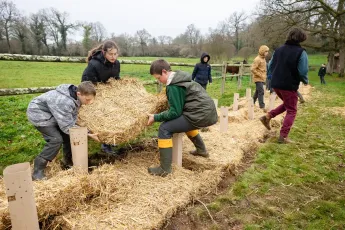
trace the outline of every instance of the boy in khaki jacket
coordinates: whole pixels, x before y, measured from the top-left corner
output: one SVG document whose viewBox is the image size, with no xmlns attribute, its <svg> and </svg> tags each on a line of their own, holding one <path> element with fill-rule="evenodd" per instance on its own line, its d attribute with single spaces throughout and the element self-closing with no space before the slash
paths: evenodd
<svg viewBox="0 0 345 230">
<path fill-rule="evenodd" d="M 265 109 L 264 96 L 264 91 L 263 86 L 266 80 L 267 70 L 267 66 L 265 58 L 268 54 L 269 49 L 266 45 L 262 45 L 259 49 L 259 53 L 257 57 L 255 58 L 251 67 L 251 71 L 253 75 L 253 79 L 256 85 L 256 90 L 253 97 L 254 103 L 254 105 L 257 99 L 259 100 L 259 105 L 261 109 Z"/>
</svg>

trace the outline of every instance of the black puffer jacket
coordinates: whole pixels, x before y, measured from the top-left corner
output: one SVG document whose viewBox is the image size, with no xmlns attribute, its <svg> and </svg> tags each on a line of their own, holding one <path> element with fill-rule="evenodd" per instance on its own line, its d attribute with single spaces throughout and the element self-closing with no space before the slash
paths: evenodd
<svg viewBox="0 0 345 230">
<path fill-rule="evenodd" d="M 193 80 L 199 83 L 199 84 L 206 85 L 209 83 L 212 83 L 211 71 L 211 67 L 208 63 L 209 59 L 210 61 L 210 57 L 207 53 L 203 53 L 200 58 L 201 62 L 197 64 L 196 63 L 194 70 L 192 74 L 192 80 Z M 203 61 L 204 57 L 208 57 L 208 61 L 206 62 Z"/>
<path fill-rule="evenodd" d="M 90 81 L 94 83 L 99 82 L 105 82 L 109 80 L 112 77 L 116 79 L 120 79 L 120 63 L 117 59 L 114 63 L 109 62 L 103 55 L 101 51 L 97 51 L 96 53 L 92 55 L 91 59 L 89 60 L 87 68 L 84 70 L 81 81 Z"/>
</svg>

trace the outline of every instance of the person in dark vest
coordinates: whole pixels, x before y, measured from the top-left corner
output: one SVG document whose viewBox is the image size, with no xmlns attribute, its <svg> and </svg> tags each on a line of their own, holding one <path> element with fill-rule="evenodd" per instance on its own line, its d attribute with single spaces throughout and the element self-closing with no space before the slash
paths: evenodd
<svg viewBox="0 0 345 230">
<path fill-rule="evenodd" d="M 117 80 L 121 79 L 120 78 L 120 63 L 117 59 L 119 53 L 119 49 L 116 43 L 109 40 L 89 51 L 87 59 L 88 64 L 82 75 L 81 81 L 90 81 L 96 84 L 100 82 L 106 83 L 111 77 Z M 101 144 L 101 150 L 107 154 L 111 155 L 115 154 L 112 148 L 114 146 L 106 144 Z"/>
<path fill-rule="evenodd" d="M 209 155 L 202 138 L 197 129 L 210 126 L 216 123 L 218 120 L 217 110 L 213 101 L 208 95 L 206 91 L 201 85 L 196 82 L 192 81 L 192 77 L 189 73 L 181 71 L 172 72 L 169 63 L 162 59 L 152 62 L 150 69 L 150 74 L 154 76 L 155 79 L 166 85 L 166 93 L 169 105 L 169 109 L 158 114 L 148 114 L 148 126 L 156 122 L 162 122 L 159 128 L 158 137 L 158 144 L 160 155 L 160 166 L 148 168 L 148 172 L 153 175 L 165 176 L 171 173 L 172 155 L 172 150 L 173 144 L 172 137 L 174 133 L 180 133 L 185 132 L 197 149 L 189 153 L 193 155 L 204 157 L 208 157 Z"/>
<path fill-rule="evenodd" d="M 208 83 L 212 83 L 211 71 L 211 67 L 208 63 L 210 59 L 210 56 L 206 53 L 201 54 L 200 63 L 197 63 L 194 68 L 192 75 L 192 80 L 196 81 L 197 82 L 206 90 L 207 86 Z"/>
<path fill-rule="evenodd" d="M 320 77 L 321 84 L 326 84 L 325 80 L 324 79 L 324 78 L 326 74 L 326 65 L 324 64 L 322 64 L 318 72 L 318 76 Z"/>
<path fill-rule="evenodd" d="M 283 103 L 260 118 L 260 120 L 266 128 L 270 130 L 270 120 L 280 114 L 286 111 L 286 114 L 280 132 L 278 143 L 291 143 L 288 137 L 291 128 L 294 122 L 297 113 L 298 89 L 301 81 L 306 85 L 308 84 L 308 57 L 306 51 L 299 44 L 307 39 L 306 33 L 302 30 L 298 28 L 293 28 L 288 34 L 286 43 L 277 49 L 276 49 L 269 64 L 269 71 L 272 75 L 271 86 L 274 90 L 279 98 L 283 101 Z"/>
</svg>

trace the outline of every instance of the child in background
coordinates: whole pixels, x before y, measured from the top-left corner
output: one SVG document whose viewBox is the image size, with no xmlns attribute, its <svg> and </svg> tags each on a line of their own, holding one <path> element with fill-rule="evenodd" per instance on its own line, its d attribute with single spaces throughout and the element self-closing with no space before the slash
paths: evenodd
<svg viewBox="0 0 345 230">
<path fill-rule="evenodd" d="M 201 56 L 200 60 L 201 62 L 195 65 L 192 75 L 192 80 L 196 81 L 197 82 L 206 90 L 207 86 L 208 83 L 212 83 L 211 71 L 211 67 L 208 63 L 210 59 L 210 57 L 207 53 L 203 53 Z"/>
<path fill-rule="evenodd" d="M 326 74 L 326 65 L 324 64 L 322 64 L 319 70 L 318 75 L 320 78 L 321 84 L 326 84 L 325 80 L 324 79 L 324 78 Z"/>
</svg>

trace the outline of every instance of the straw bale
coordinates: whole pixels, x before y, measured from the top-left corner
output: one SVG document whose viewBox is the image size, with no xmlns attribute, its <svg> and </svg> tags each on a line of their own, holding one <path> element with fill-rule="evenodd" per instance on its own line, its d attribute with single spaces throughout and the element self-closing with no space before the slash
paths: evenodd
<svg viewBox="0 0 345 230">
<path fill-rule="evenodd" d="M 110 200 L 119 199 L 119 197 L 115 198 L 113 197 L 116 192 L 118 183 L 117 178 L 110 175 L 107 170 L 111 165 L 105 165 L 102 169 L 98 169 L 90 175 L 74 170 L 61 171 L 57 173 L 57 175 L 48 180 L 34 182 L 35 201 L 36 201 L 39 220 L 42 221 L 51 216 L 62 214 L 70 210 L 81 211 L 87 208 L 88 202 L 96 197 L 106 200 Z M 1 218 L 3 223 L 10 223 L 9 213 L 7 207 L 6 197 L 4 193 L 1 193 Z"/>
<path fill-rule="evenodd" d="M 153 95 L 147 92 L 142 83 L 135 79 L 123 79 L 121 80 L 111 80 L 105 84 L 98 84 L 96 88 L 97 93 L 96 98 L 93 104 L 82 107 L 79 112 L 78 118 L 78 124 L 82 126 L 87 126 L 90 131 L 97 133 L 101 141 L 108 144 L 115 144 L 124 143 L 135 138 L 143 131 L 147 121 L 147 113 L 157 113 L 163 111 L 167 105 L 167 99 L 164 92 L 158 95 Z"/>
<path fill-rule="evenodd" d="M 198 171 L 192 171 L 179 167 L 174 167 L 174 173 L 165 178 L 152 176 L 147 173 L 147 167 L 153 164 L 158 164 L 159 162 L 157 154 L 152 154 L 152 150 L 147 150 L 135 153 L 129 156 L 128 164 L 110 169 L 112 174 L 124 183 L 118 187 L 117 193 L 126 197 L 120 201 L 111 201 L 103 204 L 104 200 L 97 202 L 97 205 L 93 204 L 86 210 L 81 215 L 79 211 L 72 211 L 59 216 L 55 218 L 50 227 L 54 228 L 58 226 L 64 229 L 154 229 L 158 228 L 180 208 L 185 206 L 192 200 L 203 194 L 207 193 L 215 189 L 221 178 L 222 173 L 222 169 L 218 167 L 212 170 Z M 115 163 L 116 166 L 122 163 Z"/>
</svg>

